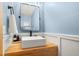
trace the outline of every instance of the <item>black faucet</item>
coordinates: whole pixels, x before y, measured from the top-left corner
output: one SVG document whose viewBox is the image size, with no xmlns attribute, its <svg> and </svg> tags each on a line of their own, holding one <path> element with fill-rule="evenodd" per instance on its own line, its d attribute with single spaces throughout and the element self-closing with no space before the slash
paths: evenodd
<svg viewBox="0 0 79 59">
<path fill-rule="evenodd" d="M 32 30 L 30 30 L 30 38 L 32 35 Z"/>
</svg>

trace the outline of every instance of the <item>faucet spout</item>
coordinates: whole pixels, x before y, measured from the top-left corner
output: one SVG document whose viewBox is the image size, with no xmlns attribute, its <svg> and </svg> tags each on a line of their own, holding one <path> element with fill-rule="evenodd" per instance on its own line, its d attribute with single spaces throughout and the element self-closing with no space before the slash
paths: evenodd
<svg viewBox="0 0 79 59">
<path fill-rule="evenodd" d="M 32 35 L 32 30 L 30 30 L 30 38 Z"/>
</svg>

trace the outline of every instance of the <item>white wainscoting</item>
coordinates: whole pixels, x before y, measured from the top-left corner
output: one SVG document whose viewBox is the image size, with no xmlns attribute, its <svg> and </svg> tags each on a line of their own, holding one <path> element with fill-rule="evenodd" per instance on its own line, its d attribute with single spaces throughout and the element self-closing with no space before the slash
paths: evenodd
<svg viewBox="0 0 79 59">
<path fill-rule="evenodd" d="M 62 38 L 64 39 L 61 39 L 61 55 L 64 56 L 79 56 L 79 41 L 70 40 L 66 39 Z"/>
<path fill-rule="evenodd" d="M 67 35 L 68 34 L 44 33 L 44 35 L 46 38 L 48 42 L 54 43 L 58 45 L 58 50 L 60 51 L 58 53 L 59 53 L 59 55 L 61 55 L 61 56 L 64 55 L 64 56 L 70 56 L 70 55 L 74 55 L 75 56 L 75 55 L 79 55 L 79 35 Z M 74 50 L 71 50 L 71 52 L 69 52 L 70 51 L 70 49 L 74 49 Z M 68 47 L 73 46 L 71 48 Z M 70 43 L 68 43 L 69 41 Z M 76 53 L 78 51 L 78 53 Z M 75 50 L 77 50 L 75 51 Z M 65 44 L 64 43 L 65 43 Z M 72 43 L 72 44 L 71 44 Z M 75 49 L 74 48 L 75 48 Z M 67 50 L 67 51 L 66 51 Z M 72 52 L 72 53 L 71 53 Z"/>
</svg>

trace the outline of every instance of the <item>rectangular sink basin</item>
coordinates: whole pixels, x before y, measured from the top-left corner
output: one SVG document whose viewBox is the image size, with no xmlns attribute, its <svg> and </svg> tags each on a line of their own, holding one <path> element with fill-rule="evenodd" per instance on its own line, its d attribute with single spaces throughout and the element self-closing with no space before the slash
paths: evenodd
<svg viewBox="0 0 79 59">
<path fill-rule="evenodd" d="M 21 42 L 22 44 L 22 48 L 28 48 L 35 47 L 42 46 L 46 45 L 46 39 L 40 36 L 34 36 L 30 37 L 22 36 Z"/>
</svg>

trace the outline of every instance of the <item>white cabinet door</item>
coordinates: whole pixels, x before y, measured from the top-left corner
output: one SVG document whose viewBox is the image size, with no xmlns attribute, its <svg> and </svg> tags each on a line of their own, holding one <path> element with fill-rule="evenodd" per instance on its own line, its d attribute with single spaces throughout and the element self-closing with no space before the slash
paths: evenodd
<svg viewBox="0 0 79 59">
<path fill-rule="evenodd" d="M 61 55 L 66 56 L 79 56 L 79 42 L 77 41 L 75 41 L 67 39 L 61 39 Z"/>
</svg>

